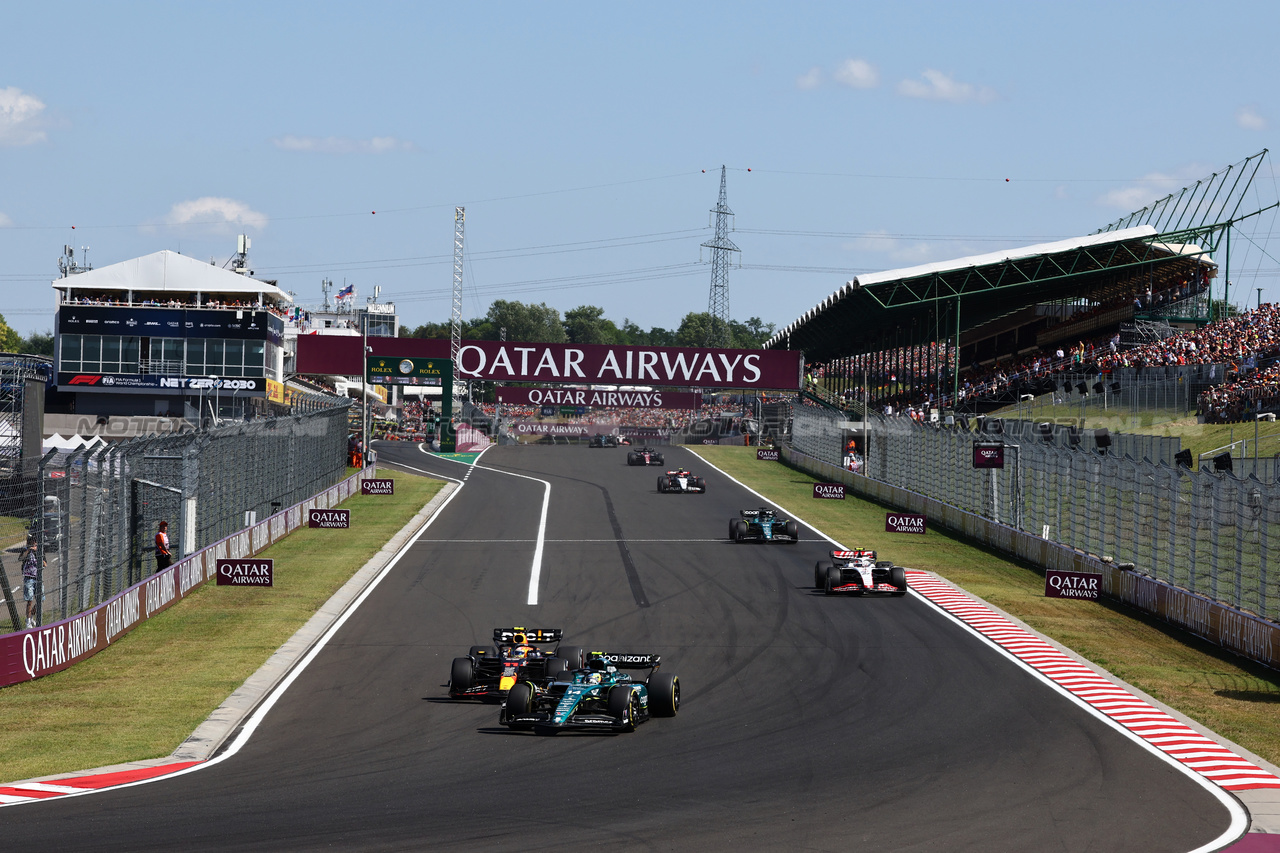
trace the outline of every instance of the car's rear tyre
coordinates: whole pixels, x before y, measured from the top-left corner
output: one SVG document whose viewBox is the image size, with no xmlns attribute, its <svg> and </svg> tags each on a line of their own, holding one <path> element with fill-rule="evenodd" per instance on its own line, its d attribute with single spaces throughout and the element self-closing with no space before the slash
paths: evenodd
<svg viewBox="0 0 1280 853">
<path fill-rule="evenodd" d="M 785 525 L 785 534 L 790 537 L 793 544 L 798 542 L 799 536 L 798 524 L 794 521 L 788 521 Z"/>
<path fill-rule="evenodd" d="M 545 660 L 544 667 L 544 677 L 554 679 L 564 673 L 568 672 L 569 668 L 569 662 L 564 659 L 553 657 Z"/>
<path fill-rule="evenodd" d="M 747 533 L 747 526 L 744 521 L 739 520 L 734 522 L 734 540 L 739 542 L 743 540 Z"/>
<path fill-rule="evenodd" d="M 842 580 L 842 574 L 839 568 L 830 565 L 827 570 L 824 585 L 824 590 L 826 594 L 830 595 L 835 593 L 835 588 L 841 584 Z"/>
<path fill-rule="evenodd" d="M 705 493 L 706 489 L 705 482 L 702 478 L 695 478 L 694 482 L 694 486 L 698 493 Z"/>
<path fill-rule="evenodd" d="M 566 660 L 570 671 L 583 668 L 584 652 L 581 647 L 560 645 L 553 656 Z"/>
<path fill-rule="evenodd" d="M 474 683 L 474 663 L 470 657 L 459 657 L 452 660 L 450 683 L 450 694 L 460 693 L 472 687 Z"/>
<path fill-rule="evenodd" d="M 609 715 L 619 720 L 623 731 L 634 731 L 637 721 L 638 703 L 634 695 L 635 691 L 630 686 L 617 686 L 610 689 L 608 697 L 608 711 Z"/>
<path fill-rule="evenodd" d="M 664 464 L 664 457 L 661 455 L 657 455 L 652 458 L 653 460 L 653 464 L 657 464 L 660 465 Z"/>
<path fill-rule="evenodd" d="M 664 478 L 660 477 L 657 480 L 657 489 L 659 493 L 665 492 L 665 483 Z"/>
<path fill-rule="evenodd" d="M 728 523 L 728 537 L 730 541 L 736 541 L 736 521 L 731 519 Z"/>
<path fill-rule="evenodd" d="M 648 704 L 650 714 L 655 717 L 675 717 L 678 711 L 680 702 L 680 687 L 678 677 L 674 674 L 658 672 L 652 675 L 648 681 Z"/>
<path fill-rule="evenodd" d="M 627 457 L 627 465 L 631 466 L 636 464 L 636 455 L 632 452 L 628 452 Z"/>
<path fill-rule="evenodd" d="M 509 721 L 515 717 L 525 715 L 531 712 L 534 692 L 533 685 L 528 682 L 519 681 L 509 691 L 505 700 L 504 707 L 505 720 Z M 530 728 L 530 724 L 513 724 L 509 722 L 507 723 L 512 729 L 525 730 Z"/>
<path fill-rule="evenodd" d="M 890 582 L 895 588 L 894 595 L 901 596 L 906 595 L 908 591 L 908 586 L 905 569 L 899 566 L 892 566 L 890 573 Z"/>
</svg>

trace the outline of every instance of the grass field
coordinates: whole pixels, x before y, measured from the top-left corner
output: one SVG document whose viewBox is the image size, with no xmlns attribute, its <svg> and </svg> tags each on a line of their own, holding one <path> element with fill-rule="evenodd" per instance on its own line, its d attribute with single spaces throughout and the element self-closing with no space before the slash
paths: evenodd
<svg viewBox="0 0 1280 853">
<path fill-rule="evenodd" d="M 1025 622 L 1154 697 L 1277 765 L 1280 760 L 1280 673 L 1252 663 L 1119 604 L 1044 598 L 1043 572 L 936 529 L 919 537 L 884 532 L 886 507 L 851 497 L 843 502 L 812 499 L 812 476 L 779 463 L 756 461 L 754 448 L 705 446 L 689 448 L 847 546 L 873 548 L 900 565 L 930 570 Z"/>
<path fill-rule="evenodd" d="M 207 585 L 112 644 L 109 649 L 63 672 L 0 690 L 0 781 L 10 781 L 168 755 L 306 621 L 441 489 L 443 482 L 380 469 L 377 476 L 396 479 L 394 496 L 352 496 L 341 507 L 351 510 L 351 530 L 299 529 L 260 555 L 275 559 L 275 587 L 253 589 Z"/>
</svg>

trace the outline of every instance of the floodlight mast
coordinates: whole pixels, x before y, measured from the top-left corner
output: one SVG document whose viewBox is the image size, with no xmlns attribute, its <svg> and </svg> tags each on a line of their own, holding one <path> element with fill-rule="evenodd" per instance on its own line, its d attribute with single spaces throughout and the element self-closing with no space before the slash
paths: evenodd
<svg viewBox="0 0 1280 853">
<path fill-rule="evenodd" d="M 708 306 L 711 323 L 707 335 L 706 345 L 714 347 L 730 347 L 728 272 L 732 253 L 741 251 L 727 236 L 730 229 L 730 217 L 734 214 L 727 204 L 726 179 L 726 167 L 722 164 L 718 203 L 711 212 L 714 216 L 715 238 L 700 245 L 711 249 L 712 278 Z"/>
<path fill-rule="evenodd" d="M 455 208 L 454 265 L 451 329 L 451 359 L 455 365 L 453 387 L 447 390 L 455 400 L 460 399 L 459 389 L 460 385 L 457 369 L 461 340 L 462 308 L 463 256 L 465 229 L 465 208 L 460 206 Z M 443 387 L 441 394 L 446 393 Z M 442 429 L 447 426 L 442 423 Z"/>
</svg>

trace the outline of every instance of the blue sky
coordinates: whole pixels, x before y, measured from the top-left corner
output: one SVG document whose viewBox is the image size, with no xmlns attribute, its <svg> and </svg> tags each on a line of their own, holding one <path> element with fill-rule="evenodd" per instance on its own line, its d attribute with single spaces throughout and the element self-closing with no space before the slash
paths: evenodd
<svg viewBox="0 0 1280 853">
<path fill-rule="evenodd" d="M 785 325 L 855 275 L 1088 233 L 1145 203 L 1271 145 L 1280 116 L 1274 36 L 1280 29 L 1280 3 L 941 3 L 353 4 L 349 3 L 215 3 L 9 4 L 0 61 L 0 313 L 21 334 L 52 328 L 55 261 L 69 242 L 97 267 L 167 248 L 224 264 L 240 231 L 252 236 L 252 267 L 308 303 L 319 302 L 322 277 L 397 302 L 405 325 L 449 319 L 455 205 L 467 206 L 465 316 L 481 316 L 495 297 L 546 303 L 562 310 L 594 303 L 613 319 L 674 328 L 686 312 L 706 310 L 711 273 L 705 249 L 723 163 L 743 267 L 729 273 L 731 314 Z M 1232 247 L 1233 291 L 1280 299 L 1280 246 L 1267 243 L 1275 211 L 1254 220 Z M 1258 207 L 1277 200 L 1270 161 L 1255 184 Z"/>
</svg>

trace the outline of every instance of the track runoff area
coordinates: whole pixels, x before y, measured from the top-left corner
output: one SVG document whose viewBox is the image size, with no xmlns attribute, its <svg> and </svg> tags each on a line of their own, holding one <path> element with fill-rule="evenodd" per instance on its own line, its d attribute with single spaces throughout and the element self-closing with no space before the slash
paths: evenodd
<svg viewBox="0 0 1280 853">
<path fill-rule="evenodd" d="M 0 832 L 13 849 L 129 849 L 527 849 L 566 848 L 721 850 L 761 849 L 1209 851 L 1231 844 L 1245 829 L 1246 813 L 1228 793 L 1121 722 L 1126 698 L 1088 670 L 1054 681 L 1030 661 L 1050 654 L 973 609 L 974 601 L 913 571 L 910 596 L 828 597 L 812 587 L 814 562 L 839 545 L 803 524 L 798 544 L 735 544 L 724 538 L 727 519 L 765 500 L 681 448 L 669 448 L 668 468 L 681 463 L 706 479 L 706 494 L 661 494 L 652 468 L 627 466 L 625 448 L 497 447 L 464 461 L 431 455 L 414 445 L 382 445 L 380 463 L 453 480 L 460 486 L 373 586 L 261 706 L 219 757 L 166 778 L 82 795 L 67 793 L 0 810 Z M 546 738 L 499 727 L 497 705 L 448 699 L 446 684 L 451 660 L 510 625 L 562 628 L 567 642 L 590 649 L 662 655 L 663 670 L 680 675 L 684 697 L 678 716 L 648 722 L 631 734 L 568 733 Z"/>
</svg>

